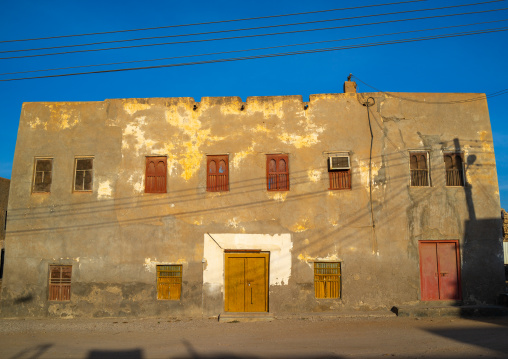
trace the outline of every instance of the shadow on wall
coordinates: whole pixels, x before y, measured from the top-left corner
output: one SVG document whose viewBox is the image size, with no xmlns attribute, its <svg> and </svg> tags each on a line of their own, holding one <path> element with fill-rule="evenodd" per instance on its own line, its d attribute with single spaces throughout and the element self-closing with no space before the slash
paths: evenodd
<svg viewBox="0 0 508 359">
<path fill-rule="evenodd" d="M 52 347 L 54 345 L 52 344 L 43 344 L 25 349 L 17 353 L 13 356 L 8 359 L 38 359 L 42 357 L 48 349 Z"/>
<path fill-rule="evenodd" d="M 21 304 L 33 301 L 34 299 L 33 295 L 31 294 L 26 294 L 28 295 L 21 296 L 17 298 L 14 300 L 14 304 Z"/>
<path fill-rule="evenodd" d="M 86 359 L 108 359 L 112 358 L 119 359 L 142 359 L 144 358 L 143 354 L 143 350 L 139 349 L 135 349 L 131 350 L 91 350 L 88 355 Z"/>
</svg>

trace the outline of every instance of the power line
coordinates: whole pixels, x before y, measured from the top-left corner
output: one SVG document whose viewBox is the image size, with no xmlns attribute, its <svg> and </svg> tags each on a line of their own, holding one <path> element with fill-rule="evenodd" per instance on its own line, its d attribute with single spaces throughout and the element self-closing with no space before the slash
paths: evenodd
<svg viewBox="0 0 508 359">
<path fill-rule="evenodd" d="M 424 17 L 394 20 L 390 20 L 379 22 L 360 24 L 347 25 L 332 27 L 318 28 L 314 29 L 298 30 L 282 32 L 262 34 L 238 36 L 221 38 L 195 40 L 161 43 L 136 45 L 117 47 L 97 49 L 78 50 L 62 52 L 41 54 L 28 55 L 8 57 L 0 57 L 0 60 L 16 59 L 58 55 L 75 53 L 92 52 L 100 51 L 124 49 L 145 47 L 154 46 L 180 44 L 195 43 L 225 40 L 249 38 L 264 36 L 269 36 L 307 32 L 354 27 L 375 25 L 398 22 L 420 20 L 455 16 L 459 16 L 500 11 L 508 10 L 508 8 L 499 8 L 501 9 L 496 9 L 463 13 L 450 14 L 444 15 L 437 15 Z"/>
<path fill-rule="evenodd" d="M 404 14 L 409 13 L 440 10 L 454 8 L 470 6 L 481 5 L 496 2 L 505 1 L 503 0 L 492 0 L 490 1 L 477 3 L 456 5 L 451 6 L 423 9 L 418 9 L 377 14 L 363 15 L 350 17 L 330 19 L 310 21 L 295 23 L 271 25 L 247 28 L 224 30 L 174 35 L 159 36 L 139 38 L 107 41 L 80 44 L 66 45 L 26 49 L 10 50 L 0 51 L 0 53 L 9 53 L 33 51 L 48 50 L 67 48 L 88 46 L 109 44 L 116 43 L 128 42 L 146 40 L 150 40 L 166 38 L 172 38 L 193 36 L 246 31 L 265 29 L 292 26 L 305 25 L 319 23 L 339 21 L 350 20 L 373 17 Z"/>
<path fill-rule="evenodd" d="M 387 45 L 407 43 L 431 40 L 467 36 L 472 35 L 492 33 L 497 32 L 508 31 L 508 27 L 503 28 L 490 29 L 443 35 L 439 35 L 417 38 L 404 39 L 373 43 L 362 44 L 328 48 L 298 51 L 282 53 L 248 56 L 236 58 L 230 58 L 182 63 L 130 68 L 104 70 L 87 72 L 51 75 L 30 77 L 9 79 L 2 79 L 0 82 L 14 81 L 34 79 L 50 78 L 94 74 L 141 70 L 187 66 L 205 64 L 239 61 L 266 58 L 270 58 L 295 55 L 317 53 L 353 49 Z"/>
<path fill-rule="evenodd" d="M 475 97 L 468 99 L 452 101 L 438 102 L 426 101 L 418 100 L 400 96 L 394 94 L 389 92 L 383 91 L 375 87 L 370 85 L 363 81 L 359 78 L 354 75 L 352 77 L 367 86 L 377 91 L 399 99 L 408 101 L 412 102 L 428 104 L 452 104 L 470 102 L 484 100 L 506 94 L 508 94 L 508 88 L 497 91 L 487 95 L 483 95 Z"/>
<path fill-rule="evenodd" d="M 36 70 L 23 71 L 3 73 L 0 73 L 0 76 L 27 73 L 41 72 L 62 70 L 93 67 L 117 65 L 133 63 L 151 62 L 156 61 L 169 60 L 183 58 L 197 57 L 219 55 L 233 53 L 255 51 L 288 47 L 312 45 L 326 43 L 344 41 L 355 40 L 367 38 L 387 36 L 429 31 L 441 30 L 445 29 L 463 27 L 502 22 L 508 21 L 508 19 L 497 20 L 467 24 L 455 25 L 435 28 L 423 29 L 398 32 L 363 36 L 357 37 L 311 42 L 306 43 L 292 44 L 258 48 L 237 50 L 190 55 L 175 56 L 162 58 L 130 61 L 107 63 L 101 64 L 74 66 L 57 68 Z"/>
<path fill-rule="evenodd" d="M 193 26 L 235 22 L 255 20 L 283 17 L 303 15 L 319 13 L 339 11 L 359 9 L 371 7 L 376 7 L 402 4 L 426 1 L 428 0 L 409 0 L 411 1 L 406 1 L 390 3 L 369 5 L 360 6 L 344 8 L 321 10 L 306 12 L 295 13 L 246 18 L 225 20 L 196 23 L 163 26 L 157 27 L 144 28 L 121 30 L 101 32 L 65 35 L 47 37 L 23 39 L 7 40 L 0 41 L 0 43 L 31 41 L 52 39 L 98 35 L 129 32 L 152 30 Z M 501 2 L 505 0 L 497 0 Z"/>
</svg>

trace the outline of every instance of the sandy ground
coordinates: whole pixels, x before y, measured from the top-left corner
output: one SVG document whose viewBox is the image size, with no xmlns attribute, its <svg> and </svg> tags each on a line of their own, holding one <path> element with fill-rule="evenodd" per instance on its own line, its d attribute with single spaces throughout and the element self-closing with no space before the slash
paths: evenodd
<svg viewBox="0 0 508 359">
<path fill-rule="evenodd" d="M 380 358 L 389 357 L 412 358 L 508 358 L 508 318 L 475 318 L 471 319 L 441 318 L 340 318 L 303 318 L 285 319 L 269 322 L 239 323 L 221 323 L 211 319 L 178 320 L 174 318 L 144 319 L 36 319 L 22 320 L 0 319 L 0 359 L 84 358 L 92 359 L 103 358 L 136 359 L 159 358 L 322 358 Z"/>
</svg>

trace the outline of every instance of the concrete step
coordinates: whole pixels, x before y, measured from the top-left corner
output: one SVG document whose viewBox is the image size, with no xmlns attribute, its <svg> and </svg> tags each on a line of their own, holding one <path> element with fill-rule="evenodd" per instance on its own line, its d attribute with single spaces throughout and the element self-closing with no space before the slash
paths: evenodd
<svg viewBox="0 0 508 359">
<path fill-rule="evenodd" d="M 392 310 L 400 317 L 470 317 L 481 316 L 485 317 L 500 316 L 508 316 L 508 307 L 499 306 L 475 305 L 468 306 L 466 305 L 462 306 L 442 305 L 444 306 L 432 305 L 428 306 L 422 305 L 417 305 L 415 306 L 406 306 L 394 307 Z"/>
<path fill-rule="evenodd" d="M 275 319 L 273 315 L 269 313 L 265 312 L 256 312 L 252 313 L 248 312 L 227 312 L 219 314 L 219 322 L 247 322 L 268 321 L 272 321 Z"/>
</svg>

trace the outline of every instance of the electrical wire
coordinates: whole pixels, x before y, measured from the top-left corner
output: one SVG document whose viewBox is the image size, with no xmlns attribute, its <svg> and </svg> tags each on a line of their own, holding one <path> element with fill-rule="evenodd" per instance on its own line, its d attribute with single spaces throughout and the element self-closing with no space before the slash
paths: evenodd
<svg viewBox="0 0 508 359">
<path fill-rule="evenodd" d="M 430 16 L 424 17 L 394 20 L 390 20 L 379 22 L 360 24 L 346 25 L 334 27 L 319 28 L 315 29 L 298 30 L 274 33 L 238 36 L 221 38 L 195 40 L 172 42 L 165 43 L 149 44 L 136 45 L 117 47 L 97 49 L 78 50 L 52 53 L 28 55 L 8 57 L 0 57 L 0 60 L 4 60 L 24 58 L 28 58 L 76 53 L 93 52 L 100 51 L 113 50 L 144 47 L 166 45 L 181 44 L 205 42 L 224 40 L 239 39 L 287 34 L 300 33 L 306 32 L 345 28 L 357 27 L 399 22 L 420 20 L 455 16 L 459 16 L 500 11 L 508 10 L 508 8 L 502 8 L 500 9 L 496 9 L 472 12 Z"/>
<path fill-rule="evenodd" d="M 236 58 L 230 58 L 183 63 L 150 66 L 131 68 L 103 70 L 77 73 L 60 74 L 8 79 L 1 79 L 0 82 L 15 81 L 34 79 L 51 78 L 72 76 L 94 74 L 141 70 L 186 66 L 237 61 L 288 56 L 344 50 L 397 44 L 417 42 L 431 40 L 458 37 L 499 32 L 508 31 L 508 27 L 503 28 L 482 30 L 459 33 L 443 35 L 437 35 L 425 37 L 394 40 L 374 43 L 361 44 L 337 47 L 298 51 L 290 52 L 248 56 Z"/>
<path fill-rule="evenodd" d="M 419 2 L 428 0 L 409 0 L 411 1 L 406 1 L 390 3 L 358 6 L 354 7 L 332 9 L 286 14 L 265 16 L 257 17 L 236 19 L 213 21 L 208 22 L 173 25 L 155 27 L 132 29 L 111 31 L 79 34 L 63 35 L 47 37 L 22 39 L 6 40 L 0 41 L 0 43 L 45 40 L 52 39 L 87 36 L 120 33 L 162 29 L 206 25 L 254 20 L 293 16 L 321 13 L 339 11 L 361 9 L 365 8 L 385 6 Z M 497 0 L 501 2 L 505 0 Z"/>
<path fill-rule="evenodd" d="M 0 73 L 0 76 L 27 73 L 42 72 L 83 68 L 106 66 L 135 63 L 149 62 L 185 58 L 208 56 L 242 52 L 246 52 L 280 48 L 311 45 L 334 42 L 354 40 L 376 37 L 390 36 L 411 33 L 439 30 L 462 27 L 473 26 L 508 21 L 508 19 L 497 20 L 467 24 L 455 25 L 435 28 L 423 29 L 406 31 L 391 33 L 364 36 L 331 40 L 320 41 L 304 43 L 283 45 L 257 48 L 208 53 L 203 54 L 187 55 L 169 57 L 153 59 L 139 60 L 109 63 L 89 65 L 73 66 L 57 68 L 36 70 Z"/>
<path fill-rule="evenodd" d="M 291 26 L 307 25 L 311 24 L 329 22 L 341 21 L 383 16 L 395 15 L 418 12 L 439 10 L 462 7 L 480 5 L 494 2 L 505 1 L 503 0 L 494 0 L 490 1 L 470 4 L 465 4 L 442 7 L 423 9 L 418 9 L 394 12 L 377 14 L 363 15 L 350 17 L 330 19 L 310 21 L 295 23 L 271 25 L 247 28 L 234 29 L 203 32 L 183 34 L 159 36 L 139 38 L 107 41 L 79 44 L 65 45 L 46 47 L 0 51 L 0 53 L 10 53 L 34 51 L 49 50 L 67 48 L 89 46 L 136 41 L 183 37 L 214 34 L 236 32 L 275 28 Z"/>
<path fill-rule="evenodd" d="M 487 95 L 483 95 L 475 97 L 468 99 L 452 101 L 438 102 L 426 101 L 418 100 L 400 96 L 394 94 L 389 92 L 383 91 L 368 84 L 353 74 L 352 77 L 367 86 L 374 89 L 378 92 L 383 93 L 392 97 L 412 102 L 428 104 L 450 104 L 461 103 L 472 102 L 482 100 L 486 100 L 487 98 L 491 98 L 506 94 L 508 94 L 508 88 L 504 89 L 491 93 Z"/>
</svg>

